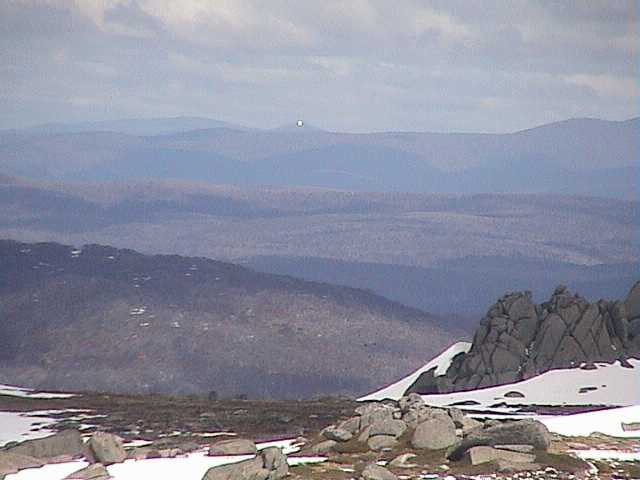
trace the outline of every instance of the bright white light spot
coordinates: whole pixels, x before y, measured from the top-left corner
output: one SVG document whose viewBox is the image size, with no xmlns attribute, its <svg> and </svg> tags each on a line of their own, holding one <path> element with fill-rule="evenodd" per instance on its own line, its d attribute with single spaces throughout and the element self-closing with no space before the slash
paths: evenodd
<svg viewBox="0 0 640 480">
<path fill-rule="evenodd" d="M 298 120 L 296 123 L 297 127 L 303 127 L 304 125 L 304 124 L 303 120 Z"/>
</svg>

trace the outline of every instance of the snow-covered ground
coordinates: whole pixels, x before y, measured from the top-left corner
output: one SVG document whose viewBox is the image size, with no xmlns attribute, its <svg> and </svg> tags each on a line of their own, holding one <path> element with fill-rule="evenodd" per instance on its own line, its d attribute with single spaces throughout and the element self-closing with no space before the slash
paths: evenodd
<svg viewBox="0 0 640 480">
<path fill-rule="evenodd" d="M 618 362 L 612 364 L 598 363 L 595 370 L 586 370 L 577 368 L 553 370 L 521 382 L 471 391 L 440 394 L 423 395 L 424 400 L 431 405 L 442 406 L 456 405 L 464 409 L 488 409 L 493 405 L 503 404 L 507 406 L 524 405 L 592 405 L 625 406 L 640 404 L 640 360 L 633 359 L 629 361 L 633 368 L 624 367 Z M 453 356 L 467 348 L 470 344 L 461 342 L 454 345 L 420 369 L 403 379 L 387 387 L 359 399 L 361 401 L 391 399 L 399 399 L 410 385 L 415 381 L 422 372 L 438 366 L 437 373 L 445 372 L 449 365 Z M 519 394 L 524 396 L 512 397 Z"/>
<path fill-rule="evenodd" d="M 251 458 L 253 456 L 232 456 L 210 457 L 203 452 L 197 452 L 183 457 L 136 460 L 128 460 L 123 463 L 109 466 L 108 471 L 114 480 L 121 480 L 160 479 L 201 480 L 208 469 L 214 466 L 232 463 Z M 60 464 L 48 465 L 35 469 L 28 469 L 6 477 L 6 480 L 62 480 L 66 476 L 88 465 L 85 461 L 75 461 Z M 270 442 L 257 445 L 260 450 L 269 446 L 279 446 L 288 454 L 299 451 L 292 440 Z M 288 462 L 292 466 L 308 463 L 317 463 L 325 461 L 326 457 L 289 457 Z"/>
<path fill-rule="evenodd" d="M 547 417 L 538 417 L 548 428 L 552 432 L 568 436 L 588 436 L 594 433 L 600 433 L 611 436 L 623 438 L 640 438 L 640 430 L 623 430 L 623 424 L 640 424 L 640 405 L 626 407 L 616 408 L 570 415 Z"/>
<path fill-rule="evenodd" d="M 62 399 L 78 396 L 74 394 L 64 393 L 40 392 L 26 388 L 8 385 L 0 384 L 0 395 L 12 396 L 16 397 L 38 399 Z"/>
<path fill-rule="evenodd" d="M 53 424 L 57 421 L 52 418 L 35 416 L 43 413 L 41 412 L 18 413 L 16 412 L 0 412 L 0 447 L 12 441 L 21 441 L 31 439 L 44 437 L 52 434 L 53 432 L 45 427 Z M 32 431 L 33 428 L 44 427 L 36 431 Z"/>
</svg>

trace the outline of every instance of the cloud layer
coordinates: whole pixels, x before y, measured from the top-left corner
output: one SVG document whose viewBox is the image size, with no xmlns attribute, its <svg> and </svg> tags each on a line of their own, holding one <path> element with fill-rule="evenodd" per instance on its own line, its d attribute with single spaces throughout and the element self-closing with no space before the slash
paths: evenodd
<svg viewBox="0 0 640 480">
<path fill-rule="evenodd" d="M 283 0 L 8 0 L 0 4 L 0 129 L 44 122 L 183 115 L 199 115 L 260 127 L 270 127 L 304 118 L 309 123 L 336 130 L 511 131 L 565 118 L 588 116 L 621 120 L 638 115 L 637 6 L 636 1 L 531 1 L 489 2 L 482 0 L 411 1 L 337 0 L 294 2 Z"/>
</svg>

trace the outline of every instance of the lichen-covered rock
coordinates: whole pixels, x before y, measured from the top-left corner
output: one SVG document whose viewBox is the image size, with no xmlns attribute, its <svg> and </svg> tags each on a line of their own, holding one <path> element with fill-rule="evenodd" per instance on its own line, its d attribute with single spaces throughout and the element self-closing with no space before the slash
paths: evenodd
<svg viewBox="0 0 640 480">
<path fill-rule="evenodd" d="M 530 292 L 511 293 L 504 296 L 489 309 L 475 333 L 470 351 L 455 356 L 444 375 L 435 376 L 435 368 L 422 373 L 404 394 L 428 394 L 470 390 L 521 381 L 553 369 L 570 368 L 601 362 L 612 362 L 640 354 L 640 281 L 632 289 L 625 301 L 602 301 L 592 304 L 580 296 L 571 294 L 564 286 L 557 287 L 549 301 L 537 305 L 533 303 Z"/>
</svg>

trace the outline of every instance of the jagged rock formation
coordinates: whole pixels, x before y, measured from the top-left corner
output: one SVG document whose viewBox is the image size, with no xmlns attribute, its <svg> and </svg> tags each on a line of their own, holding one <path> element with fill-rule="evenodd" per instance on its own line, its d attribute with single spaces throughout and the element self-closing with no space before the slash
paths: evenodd
<svg viewBox="0 0 640 480">
<path fill-rule="evenodd" d="M 509 293 L 496 302 L 481 321 L 474 337 L 472 346 L 468 353 L 462 353 L 455 357 L 444 376 L 435 376 L 435 368 L 423 373 L 405 393 L 444 393 L 477 389 L 524 380 L 553 369 L 578 367 L 593 368 L 594 361 L 611 363 L 618 360 L 625 364 L 629 357 L 640 358 L 640 281 L 631 290 L 625 301 L 610 301 L 600 300 L 593 304 L 578 295 L 573 295 L 563 286 L 559 286 L 548 301 L 538 305 L 533 303 L 530 292 Z"/>
</svg>

